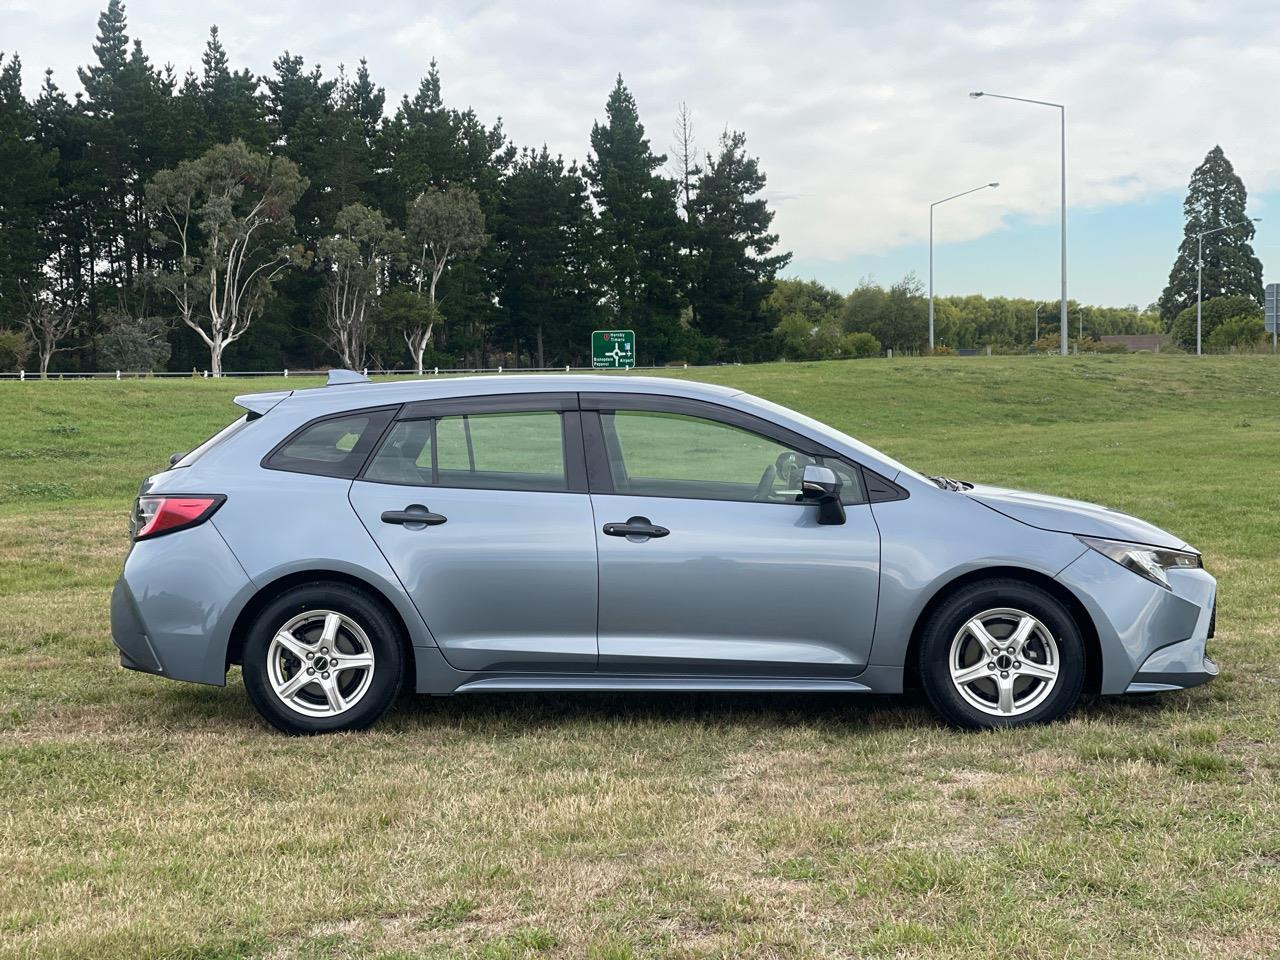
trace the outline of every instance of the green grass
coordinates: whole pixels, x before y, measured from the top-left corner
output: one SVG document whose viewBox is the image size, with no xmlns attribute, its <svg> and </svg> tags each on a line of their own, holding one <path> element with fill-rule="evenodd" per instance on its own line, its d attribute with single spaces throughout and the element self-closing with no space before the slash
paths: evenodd
<svg viewBox="0 0 1280 960">
<path fill-rule="evenodd" d="M 1221 583 L 1217 683 L 1160 698 L 1096 701 L 1055 727 L 969 736 L 941 728 L 913 698 L 511 696 L 409 700 L 370 733 L 301 740 L 271 734 L 249 709 L 236 673 L 225 690 L 184 685 L 119 670 L 108 636 L 108 591 L 124 553 L 126 510 L 139 480 L 234 417 L 233 394 L 304 384 L 287 381 L 0 382 L 0 955 L 26 957 L 320 958 L 965 957 L 1270 957 L 1280 939 L 1280 363 L 1269 357 L 1098 357 L 1078 358 L 948 358 L 720 368 L 687 374 L 744 388 L 822 419 L 925 471 L 1100 501 L 1150 519 L 1198 545 Z"/>
</svg>

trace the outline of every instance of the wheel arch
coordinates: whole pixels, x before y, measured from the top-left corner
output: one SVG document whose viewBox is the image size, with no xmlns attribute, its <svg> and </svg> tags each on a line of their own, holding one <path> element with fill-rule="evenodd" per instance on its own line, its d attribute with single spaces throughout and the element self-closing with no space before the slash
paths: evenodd
<svg viewBox="0 0 1280 960">
<path fill-rule="evenodd" d="M 1021 581 L 1044 590 L 1065 606 L 1080 629 L 1086 652 L 1086 670 L 1084 689 L 1085 694 L 1097 694 L 1101 688 L 1103 660 L 1099 635 L 1092 618 L 1083 604 L 1067 587 L 1048 575 L 1026 568 L 1011 566 L 994 566 L 975 569 L 957 576 L 938 587 L 921 610 L 913 625 L 903 666 L 903 683 L 905 688 L 919 688 L 920 682 L 917 654 L 925 625 L 936 608 L 958 590 L 973 583 L 989 579 L 1009 579 Z"/>
<path fill-rule="evenodd" d="M 285 574 L 261 587 L 248 601 L 238 615 L 231 630 L 226 657 L 226 668 L 242 662 L 244 644 L 251 626 L 265 606 L 289 589 L 302 584 L 324 581 L 342 583 L 361 590 L 382 606 L 396 628 L 405 658 L 405 676 L 412 679 L 416 673 L 415 652 L 409 629 L 396 605 L 375 585 L 360 577 L 333 569 L 312 569 Z"/>
</svg>

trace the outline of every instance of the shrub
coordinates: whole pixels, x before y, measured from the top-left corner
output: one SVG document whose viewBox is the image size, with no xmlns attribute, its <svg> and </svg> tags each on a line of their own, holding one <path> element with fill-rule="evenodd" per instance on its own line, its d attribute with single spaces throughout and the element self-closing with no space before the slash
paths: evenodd
<svg viewBox="0 0 1280 960">
<path fill-rule="evenodd" d="M 955 354 L 955 350 L 949 346 L 943 345 L 936 345 L 933 349 L 932 353 L 936 356 L 950 356 Z"/>
<path fill-rule="evenodd" d="M 1236 348 L 1251 348 L 1256 346 L 1266 338 L 1265 324 L 1255 316 L 1239 316 L 1222 321 L 1207 337 L 1204 342 L 1204 347 L 1212 352 L 1227 352 Z"/>
<path fill-rule="evenodd" d="M 873 335 L 867 332 L 858 332 L 845 335 L 841 341 L 841 349 L 843 353 L 854 358 L 860 358 L 877 357 L 881 354 L 882 348 L 880 341 Z"/>
<path fill-rule="evenodd" d="M 32 346 L 24 331 L 16 330 L 0 331 L 0 371 L 13 372 L 22 369 L 31 352 Z"/>
<path fill-rule="evenodd" d="M 133 372 L 149 372 L 163 367 L 169 359 L 171 348 L 167 338 L 167 327 L 161 319 L 146 317 L 136 318 L 121 314 L 112 314 L 107 317 L 107 328 L 97 339 L 97 347 L 100 361 L 104 368 Z"/>
<path fill-rule="evenodd" d="M 1218 296 L 1203 301 L 1201 307 L 1202 342 L 1206 344 L 1213 331 L 1226 321 L 1242 317 L 1255 317 L 1261 321 L 1263 311 L 1250 296 Z M 1178 313 L 1169 331 L 1175 342 L 1185 349 L 1194 351 L 1196 344 L 1196 308 L 1194 304 Z"/>
</svg>

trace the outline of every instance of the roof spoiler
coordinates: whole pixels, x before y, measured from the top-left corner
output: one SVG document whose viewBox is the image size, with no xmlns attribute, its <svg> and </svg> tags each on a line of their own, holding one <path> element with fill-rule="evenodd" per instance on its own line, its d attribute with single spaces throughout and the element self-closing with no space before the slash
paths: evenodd
<svg viewBox="0 0 1280 960">
<path fill-rule="evenodd" d="M 352 370 L 346 369 L 329 369 L 326 386 L 332 386 L 356 383 L 367 383 L 371 382 L 368 377 Z"/>
<path fill-rule="evenodd" d="M 291 395 L 292 390 L 279 391 L 242 395 L 235 397 L 233 403 L 247 410 L 255 416 L 260 416 L 266 413 L 281 401 Z"/>
</svg>

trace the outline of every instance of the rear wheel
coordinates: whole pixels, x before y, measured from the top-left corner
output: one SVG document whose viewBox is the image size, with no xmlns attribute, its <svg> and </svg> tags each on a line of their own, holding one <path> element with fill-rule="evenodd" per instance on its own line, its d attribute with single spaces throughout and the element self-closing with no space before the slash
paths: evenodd
<svg viewBox="0 0 1280 960">
<path fill-rule="evenodd" d="M 936 710 L 952 725 L 974 729 L 1004 727 L 1048 722 L 1066 715 L 1079 701 L 1085 677 L 1085 650 L 1078 626 L 1065 606 L 1048 592 L 1021 581 L 995 578 L 966 585 L 942 603 L 926 623 L 919 650 L 919 671 L 926 694 Z"/>
<path fill-rule="evenodd" d="M 403 654 L 396 628 L 382 605 L 357 588 L 342 583 L 318 582 L 295 586 L 268 604 L 260 613 L 246 640 L 243 659 L 244 682 L 250 699 L 265 719 L 281 730 L 291 733 L 316 733 L 365 728 L 377 720 L 395 700 L 403 680 Z"/>
</svg>

